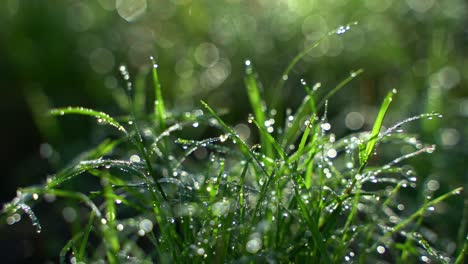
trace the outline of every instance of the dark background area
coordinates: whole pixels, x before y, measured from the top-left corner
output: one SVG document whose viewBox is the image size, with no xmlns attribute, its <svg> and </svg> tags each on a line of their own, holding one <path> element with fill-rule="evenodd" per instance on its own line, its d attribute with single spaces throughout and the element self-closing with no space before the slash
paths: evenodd
<svg viewBox="0 0 468 264">
<path fill-rule="evenodd" d="M 245 121 L 250 110 L 243 82 L 244 61 L 250 59 L 259 75 L 267 103 L 273 96 L 273 88 L 290 60 L 301 50 L 330 30 L 354 21 L 360 22 L 344 35 L 332 35 L 302 60 L 290 75 L 280 96 L 282 105 L 295 109 L 305 94 L 300 78 L 310 83 L 321 82 L 323 90 L 330 89 L 355 70 L 363 68 L 366 72 L 330 100 L 330 119 L 337 136 L 354 131 L 345 122 L 348 112 L 359 112 L 364 119 L 363 130 L 371 127 L 378 106 L 386 93 L 394 87 L 399 90 L 386 121 L 387 126 L 412 115 L 435 111 L 445 115 L 441 120 L 425 120 L 403 127 L 406 131 L 419 133 L 422 141 L 438 144 L 436 153 L 416 158 L 410 162 L 419 176 L 417 193 L 422 193 L 430 179 L 440 184 L 435 195 L 460 186 L 467 186 L 468 87 L 468 30 L 467 4 L 463 1 L 405 0 L 363 1 L 255 1 L 227 0 L 223 1 L 159 0 L 38 1 L 6 0 L 0 2 L 0 158 L 2 166 L 2 183 L 0 187 L 0 203 L 6 203 L 14 197 L 17 188 L 45 182 L 46 177 L 65 165 L 79 153 L 97 144 L 102 137 L 102 128 L 92 120 L 79 117 L 55 119 L 45 116 L 49 108 L 72 105 L 98 109 L 116 116 L 124 115 L 128 109 L 125 99 L 124 82 L 119 75 L 119 65 L 127 65 L 133 81 L 149 87 L 149 56 L 156 56 L 168 108 L 180 112 L 200 107 L 199 99 L 207 100 L 213 107 L 228 110 L 227 118 L 233 124 Z M 69 229 L 61 214 L 66 202 L 41 203 L 35 209 L 45 231 L 37 235 L 27 218 L 12 226 L 0 222 L 0 258 L 7 263 L 53 260 L 64 243 Z M 465 193 L 457 199 L 452 199 L 438 208 L 437 213 L 428 219 L 428 224 L 449 243 L 457 240 Z"/>
</svg>

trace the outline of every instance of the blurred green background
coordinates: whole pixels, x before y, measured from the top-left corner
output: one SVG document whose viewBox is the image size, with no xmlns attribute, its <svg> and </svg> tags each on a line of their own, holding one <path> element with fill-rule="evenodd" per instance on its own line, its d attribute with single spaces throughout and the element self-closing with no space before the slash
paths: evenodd
<svg viewBox="0 0 468 264">
<path fill-rule="evenodd" d="M 331 89 L 353 71 L 362 68 L 366 72 L 332 98 L 329 105 L 330 120 L 337 135 L 342 135 L 358 130 L 369 129 L 381 101 L 390 89 L 397 88 L 399 92 L 386 121 L 387 126 L 412 115 L 435 111 L 444 114 L 444 119 L 417 122 L 404 127 L 405 132 L 418 132 L 424 141 L 437 144 L 438 148 L 434 154 L 414 158 L 411 163 L 419 177 L 417 187 L 412 196 L 420 200 L 428 188 L 436 195 L 459 186 L 467 187 L 468 135 L 468 17 L 467 2 L 460 0 L 385 0 L 327 1 L 305 0 L 108 0 L 82 1 L 76 0 L 46 1 L 2 0 L 0 4 L 0 107 L 1 111 L 0 150 L 3 177 L 0 192 L 0 203 L 13 199 L 17 187 L 41 183 L 47 176 L 66 164 L 75 156 L 104 138 L 103 128 L 84 118 L 49 119 L 44 114 L 49 108 L 69 105 L 90 107 L 118 115 L 126 114 L 125 83 L 119 75 L 119 65 L 126 65 L 136 86 L 149 86 L 150 55 L 156 57 L 168 107 L 177 112 L 189 111 L 200 107 L 199 99 L 207 100 L 214 108 L 227 110 L 226 118 L 234 125 L 245 121 L 250 110 L 243 82 L 244 60 L 251 60 L 262 84 L 264 95 L 268 103 L 274 96 L 281 98 L 279 111 L 284 111 L 284 107 L 296 108 L 305 94 L 301 79 L 310 84 L 321 82 L 321 90 Z M 39 205 L 36 210 L 44 229 L 41 235 L 36 234 L 27 218 L 12 226 L 0 225 L 0 257 L 3 263 L 27 263 L 33 259 L 40 261 L 54 260 L 69 233 L 62 211 L 67 202 L 57 202 Z M 453 251 L 467 194 L 437 207 L 435 213 L 426 220 L 449 252 Z M 296 54 L 332 29 L 355 21 L 360 22 L 345 34 L 331 36 L 304 58 L 291 73 L 281 94 L 273 95 L 273 89 L 287 64 Z M 391 153 L 394 158 L 402 153 Z"/>
</svg>

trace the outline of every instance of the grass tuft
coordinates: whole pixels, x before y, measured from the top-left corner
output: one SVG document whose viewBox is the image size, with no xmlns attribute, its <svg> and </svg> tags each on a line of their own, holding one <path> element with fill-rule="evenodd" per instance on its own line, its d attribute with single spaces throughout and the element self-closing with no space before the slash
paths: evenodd
<svg viewBox="0 0 468 264">
<path fill-rule="evenodd" d="M 9 224 L 19 221 L 18 215 L 26 213 L 40 232 L 39 222 L 32 210 L 35 204 L 53 196 L 68 200 L 80 212 L 71 224 L 81 228 L 72 228 L 68 241 L 60 253 L 61 262 L 158 263 L 223 263 L 227 262 L 244 263 L 268 262 L 329 263 L 345 262 L 376 263 L 381 260 L 391 263 L 414 262 L 420 260 L 427 262 L 462 263 L 467 249 L 465 234 L 461 234 L 458 253 L 445 252 L 424 222 L 439 204 L 461 193 L 460 187 L 435 198 L 429 197 L 419 204 L 408 204 L 407 194 L 417 187 L 417 177 L 404 162 L 416 156 L 433 153 L 435 146 L 421 143 L 413 134 L 393 133 L 402 125 L 425 118 L 441 117 L 438 113 L 424 114 L 406 119 L 381 132 L 396 90 L 388 93 L 381 106 L 371 132 L 363 131 L 337 138 L 327 118 L 327 103 L 335 93 L 361 74 L 362 70 L 355 71 L 319 99 L 315 92 L 319 85 L 312 88 L 305 86 L 306 95 L 295 114 L 276 107 L 274 100 L 268 104 L 262 98 L 257 80 L 249 61 L 245 81 L 247 92 L 254 115 L 246 120 L 257 127 L 259 138 L 248 141 L 205 102 L 201 102 L 205 111 L 198 109 L 192 113 L 180 115 L 165 108 L 156 65 L 153 59 L 152 73 L 155 97 L 154 109 L 146 114 L 141 102 L 145 101 L 139 93 L 136 100 L 127 100 L 141 106 L 132 108 L 130 126 L 125 127 L 108 114 L 85 108 L 73 107 L 52 109 L 50 115 L 76 114 L 90 116 L 123 132 L 122 139 L 108 139 L 80 155 L 70 164 L 49 178 L 41 185 L 20 189 L 16 197 L 2 208 L 1 218 Z M 219 135 L 208 138 L 178 138 L 175 132 L 189 127 L 193 129 L 210 128 Z M 285 112 L 287 123 L 272 122 L 263 114 L 272 109 Z M 99 189 L 90 190 L 79 184 L 84 178 L 99 179 Z M 282 74 L 287 76 L 300 59 L 320 42 L 297 55 Z M 373 154 L 377 147 L 392 154 L 391 162 Z M 132 86 L 126 68 L 121 68 L 129 90 Z M 350 28 L 344 25 L 329 34 L 342 34 Z M 392 152 L 395 145 L 409 150 L 404 154 Z M 277 90 L 284 85 L 285 78 L 281 78 Z"/>
</svg>

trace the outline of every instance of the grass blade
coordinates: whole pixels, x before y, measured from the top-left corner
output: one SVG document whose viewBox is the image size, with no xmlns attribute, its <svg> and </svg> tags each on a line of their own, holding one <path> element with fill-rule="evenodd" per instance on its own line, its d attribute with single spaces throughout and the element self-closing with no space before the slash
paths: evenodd
<svg viewBox="0 0 468 264">
<path fill-rule="evenodd" d="M 153 57 L 150 57 L 151 60 L 153 64 L 152 71 L 153 80 L 155 97 L 154 106 L 154 113 L 157 121 L 159 125 L 160 129 L 161 132 L 165 130 L 166 126 L 166 116 L 163 97 L 162 96 L 162 91 L 158 73 L 157 69 L 158 67 Z"/>
<path fill-rule="evenodd" d="M 270 133 L 268 133 L 264 127 L 259 124 L 256 120 L 253 120 L 253 122 L 258 128 L 262 137 L 271 145 L 272 145 L 284 161 L 287 161 L 287 157 L 283 150 Z"/>
<path fill-rule="evenodd" d="M 384 119 L 390 104 L 396 92 L 396 89 L 393 89 L 393 91 L 389 92 L 383 102 L 381 106 L 373 127 L 370 137 L 366 145 L 360 145 L 359 156 L 361 169 L 367 164 L 369 158 L 372 154 L 377 143 L 379 138 L 379 133 L 381 129 L 382 125 Z"/>
<path fill-rule="evenodd" d="M 324 105 L 326 100 L 327 100 L 331 97 L 338 91 L 354 79 L 363 73 L 365 71 L 362 69 L 358 69 L 358 70 L 351 73 L 350 76 L 343 80 L 330 91 L 324 96 L 320 102 L 317 107 L 318 110 L 322 108 Z"/>
<path fill-rule="evenodd" d="M 454 190 L 440 196 L 432 200 L 427 203 L 417 211 L 411 215 L 411 216 L 406 219 L 402 221 L 393 228 L 391 233 L 395 233 L 400 230 L 415 219 L 424 213 L 427 209 L 428 208 L 435 205 L 444 200 L 454 195 L 456 195 L 460 194 L 463 189 L 461 187 Z"/>
<path fill-rule="evenodd" d="M 74 114 L 91 116 L 96 118 L 98 122 L 98 123 L 107 124 L 113 126 L 118 129 L 118 130 L 127 134 L 127 132 L 123 126 L 121 125 L 114 119 L 109 115 L 103 112 L 95 111 L 95 110 L 82 107 L 66 107 L 64 108 L 59 108 L 53 109 L 49 111 L 49 114 L 55 116 L 62 116 L 68 114 Z"/>
<path fill-rule="evenodd" d="M 464 263 L 464 260 L 468 253 L 468 234 L 465 239 L 465 241 L 462 249 L 459 253 L 457 258 L 455 262 L 455 264 L 460 264 Z"/>
<path fill-rule="evenodd" d="M 276 109 L 277 105 L 279 97 L 278 97 L 281 93 L 281 89 L 283 88 L 286 81 L 291 71 L 300 60 L 306 56 L 309 52 L 317 47 L 325 40 L 329 37 L 334 34 L 341 34 L 349 30 L 351 25 L 355 25 L 358 23 L 356 22 L 350 23 L 345 26 L 340 26 L 340 27 L 330 31 L 315 42 L 308 46 L 296 55 L 291 61 L 283 72 L 277 84 L 274 89 L 272 94 L 274 95 L 273 99 L 271 103 L 271 109 Z"/>
<path fill-rule="evenodd" d="M 94 217 L 95 217 L 94 211 L 91 211 L 91 213 L 87 224 L 85 229 L 83 233 L 79 234 L 83 236 L 83 238 L 82 238 L 77 256 L 78 260 L 84 261 L 85 256 L 86 246 L 88 242 L 89 236 L 93 226 Z"/>
<path fill-rule="evenodd" d="M 253 73 L 252 67 L 249 63 L 247 72 L 247 76 L 245 78 L 245 83 L 250 103 L 257 121 L 262 127 L 265 122 L 265 118 L 264 109 L 265 108 L 264 103 L 261 97 L 257 81 Z M 272 157 L 272 147 L 270 142 L 271 141 L 267 139 L 266 134 L 262 133 L 260 135 L 261 146 L 265 149 L 265 153 L 268 157 Z M 258 124 L 256 125 L 260 128 Z"/>
</svg>

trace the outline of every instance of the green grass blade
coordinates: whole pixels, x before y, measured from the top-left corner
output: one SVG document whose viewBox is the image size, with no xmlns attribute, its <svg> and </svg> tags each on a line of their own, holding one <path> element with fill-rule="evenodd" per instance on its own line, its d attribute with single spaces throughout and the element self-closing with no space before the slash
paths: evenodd
<svg viewBox="0 0 468 264">
<path fill-rule="evenodd" d="M 266 170 L 262 164 L 255 155 L 245 141 L 241 139 L 237 133 L 223 121 L 209 105 L 203 101 L 201 101 L 202 104 L 219 123 L 224 131 L 230 134 L 230 135 L 234 140 L 240 149 L 240 150 L 245 157 L 249 159 L 251 158 L 255 160 L 262 170 L 267 177 L 270 177 L 270 175 Z"/>
<path fill-rule="evenodd" d="M 89 197 L 82 193 L 64 190 L 59 189 L 39 188 L 26 188 L 20 190 L 24 193 L 37 194 L 51 194 L 56 196 L 69 198 L 81 201 L 82 202 L 87 205 L 96 216 L 101 217 L 101 213 L 97 206 L 94 203 Z"/>
<path fill-rule="evenodd" d="M 423 214 L 427 209 L 428 208 L 435 205 L 444 200 L 452 196 L 460 194 L 463 189 L 462 187 L 461 187 L 454 190 L 440 196 L 428 202 L 422 207 L 414 213 L 409 217 L 402 221 L 393 228 L 391 233 L 395 233 L 400 230 L 407 225 Z"/>
<path fill-rule="evenodd" d="M 107 249 L 112 255 L 116 255 L 120 249 L 120 245 L 117 233 L 116 232 L 116 224 L 117 212 L 115 204 L 115 199 L 113 199 L 114 192 L 109 182 L 109 173 L 104 173 L 103 179 L 105 179 L 104 191 L 106 203 L 106 211 L 107 227 L 103 228 L 104 236 L 105 242 L 106 240 Z"/>
<path fill-rule="evenodd" d="M 462 249 L 459 253 L 456 259 L 455 264 L 460 264 L 465 263 L 464 261 L 466 256 L 468 255 L 468 234 L 465 239 L 464 244 Z"/>
<path fill-rule="evenodd" d="M 327 100 L 334 95 L 334 94 L 345 86 L 354 79 L 356 78 L 364 72 L 364 70 L 362 69 L 358 69 L 350 74 L 350 76 L 343 80 L 325 95 L 320 102 L 317 107 L 318 111 L 319 110 L 324 106 L 326 100 Z"/>
<path fill-rule="evenodd" d="M 259 129 L 260 133 L 264 139 L 268 141 L 275 149 L 284 161 L 288 160 L 287 159 L 287 157 L 283 150 L 270 133 L 267 132 L 266 129 L 255 120 L 253 120 L 253 122 L 257 127 Z"/>
<path fill-rule="evenodd" d="M 251 106 L 255 116 L 255 118 L 262 127 L 265 122 L 265 117 L 264 110 L 265 106 L 260 93 L 257 81 L 251 69 L 252 65 L 246 66 L 251 68 L 247 70 L 247 75 L 245 78 L 245 83 L 247 91 Z M 262 133 L 260 135 L 261 146 L 265 149 L 265 154 L 270 158 L 272 154 L 272 148 L 270 140 L 267 139 L 266 134 Z"/>
<path fill-rule="evenodd" d="M 396 92 L 395 88 L 394 90 L 388 93 L 381 106 L 379 112 L 375 121 L 373 127 L 370 137 L 365 146 L 363 145 L 360 146 L 359 155 L 360 165 L 362 169 L 367 163 L 370 156 L 371 156 L 378 141 L 379 135 L 382 125 L 384 119 L 390 104 L 392 101 L 393 97 Z"/>
<path fill-rule="evenodd" d="M 143 179 L 146 179 L 146 175 L 141 172 L 137 166 L 128 161 L 118 160 L 108 160 L 96 159 L 98 160 L 84 161 L 74 166 L 65 169 L 61 171 L 51 178 L 45 187 L 50 189 L 55 187 L 61 184 L 66 181 L 70 180 L 78 175 L 82 174 L 82 173 L 92 169 L 101 168 L 107 166 L 123 169 L 128 172 Z"/>
<path fill-rule="evenodd" d="M 74 243 L 75 245 L 79 238 L 80 239 L 83 234 L 79 233 L 72 237 L 64 246 L 61 250 L 59 254 L 59 263 L 63 264 L 68 263 L 70 262 L 68 261 L 67 261 L 66 257 L 71 248 L 74 247 Z"/>
<path fill-rule="evenodd" d="M 96 110 L 80 107 L 67 107 L 63 108 L 59 108 L 53 109 L 49 111 L 49 114 L 55 116 L 59 116 L 71 114 L 83 115 L 95 117 L 99 123 L 108 124 L 118 129 L 118 130 L 127 134 L 127 132 L 123 126 L 121 125 L 114 119 L 109 115 L 103 112 L 95 111 Z"/>
<path fill-rule="evenodd" d="M 283 72 L 272 94 L 274 95 L 273 99 L 271 103 L 271 109 L 276 109 L 277 105 L 279 97 L 278 97 L 281 93 L 281 89 L 283 88 L 286 81 L 291 71 L 299 61 L 300 61 L 311 51 L 316 48 L 325 40 L 334 34 L 338 34 L 338 32 L 344 33 L 345 31 L 349 30 L 350 26 L 358 24 L 355 22 L 353 23 L 348 23 L 345 27 L 341 26 L 340 27 L 330 31 L 315 42 L 308 46 L 296 55 L 291 61 Z M 342 31 L 343 28 L 346 28 L 346 30 Z"/>
<path fill-rule="evenodd" d="M 118 139 L 119 140 L 104 139 L 99 145 L 92 149 L 82 153 L 76 157 L 72 163 L 78 163 L 84 160 L 91 160 L 98 159 L 106 155 L 112 151 L 121 143 L 122 143 L 122 140 Z"/>
<path fill-rule="evenodd" d="M 91 213 L 87 224 L 85 229 L 83 233 L 79 234 L 82 235 L 83 235 L 83 237 L 81 241 L 77 256 L 78 260 L 80 260 L 84 261 L 86 249 L 86 246 L 88 242 L 89 236 L 91 232 L 93 225 L 94 218 L 95 216 L 94 211 L 91 211 Z"/>
<path fill-rule="evenodd" d="M 300 211 L 302 216 L 306 223 L 309 229 L 312 234 L 313 239 L 316 245 L 321 258 L 326 262 L 323 263 L 332 263 L 332 262 L 329 255 L 327 250 L 326 250 L 324 242 L 324 238 L 321 233 L 317 224 L 313 217 L 310 216 L 307 208 L 305 203 L 301 197 L 300 193 L 296 186 L 295 187 L 295 198 L 299 206 Z"/>
<path fill-rule="evenodd" d="M 165 130 L 166 126 L 166 115 L 164 103 L 161 86 L 157 69 L 158 67 L 153 57 L 151 57 L 152 63 L 153 63 L 152 70 L 153 81 L 155 97 L 154 106 L 154 112 L 155 116 L 160 128 L 161 132 Z"/>
<path fill-rule="evenodd" d="M 295 114 L 292 123 L 291 121 L 291 126 L 285 126 L 284 136 L 281 141 L 281 146 L 286 148 L 288 145 L 293 143 L 300 133 L 301 121 L 303 121 L 304 117 L 311 113 L 315 114 L 315 106 L 314 93 L 313 91 L 306 95 L 301 104 Z"/>
</svg>

